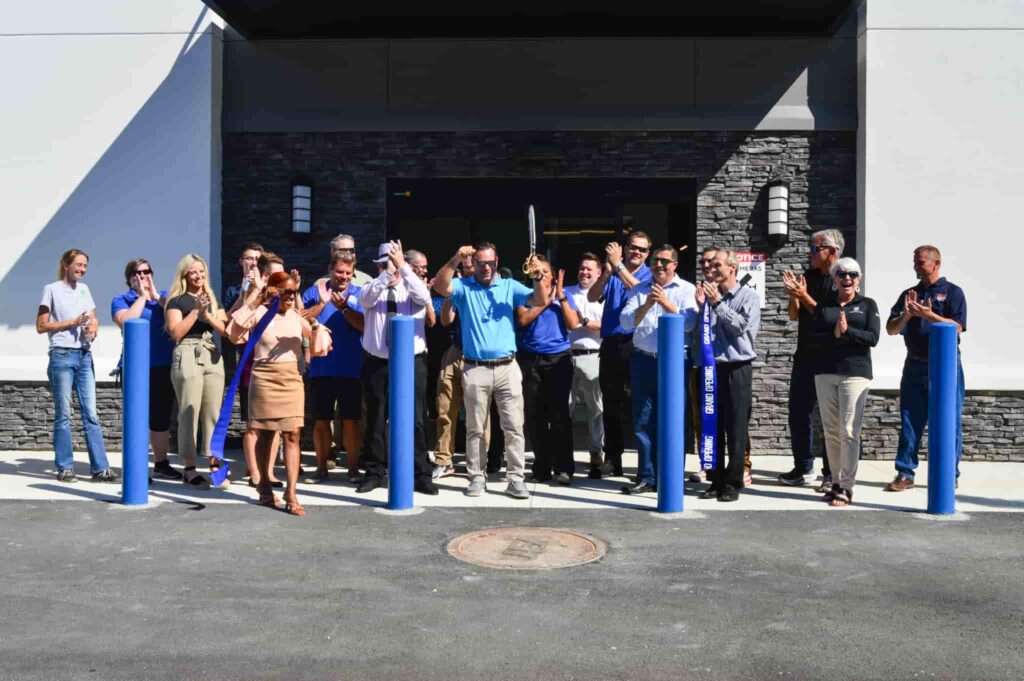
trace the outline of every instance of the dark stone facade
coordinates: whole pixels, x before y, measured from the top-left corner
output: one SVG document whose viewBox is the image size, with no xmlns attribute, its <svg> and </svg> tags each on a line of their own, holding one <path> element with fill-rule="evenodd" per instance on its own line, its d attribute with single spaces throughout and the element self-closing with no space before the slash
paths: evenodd
<svg viewBox="0 0 1024 681">
<path fill-rule="evenodd" d="M 767 133 L 697 132 L 431 133 L 225 133 L 223 140 L 223 280 L 236 278 L 235 256 L 244 241 L 259 240 L 305 273 L 322 269 L 330 238 L 343 231 L 357 238 L 360 263 L 368 263 L 385 235 L 386 178 L 496 177 L 689 178 L 696 179 L 698 246 L 717 245 L 768 253 L 767 304 L 762 313 L 754 387 L 755 402 L 751 429 L 754 454 L 789 454 L 786 408 L 791 357 L 796 341 L 796 325 L 787 321 L 780 271 L 805 268 L 807 236 L 817 229 L 836 227 L 847 233 L 847 254 L 856 256 L 856 132 L 804 132 Z M 965 456 L 978 459 L 1024 460 L 1024 392 L 968 392 L 964 418 Z M 52 409 L 44 383 L 5 383 L 0 418 L 0 448 L 49 448 Z M 894 391 L 874 391 L 869 399 L 863 434 L 864 458 L 893 458 L 899 429 L 898 394 Z M 777 171 L 790 178 L 790 239 L 779 249 L 767 242 L 764 183 Z M 290 185 L 298 176 L 311 180 L 316 188 L 313 234 L 303 239 L 288 236 Z M 112 386 L 101 386 L 98 393 L 101 416 L 111 449 L 120 448 L 119 394 Z M 558 150 L 565 161 L 555 168 L 519 162 L 523 149 L 539 143 Z"/>
</svg>

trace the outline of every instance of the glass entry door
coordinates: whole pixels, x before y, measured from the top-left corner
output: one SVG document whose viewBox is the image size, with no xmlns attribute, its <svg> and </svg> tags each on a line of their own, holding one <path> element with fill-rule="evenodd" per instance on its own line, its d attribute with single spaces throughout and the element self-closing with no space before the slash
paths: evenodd
<svg viewBox="0 0 1024 681">
<path fill-rule="evenodd" d="M 666 243 L 689 247 L 681 254 L 680 275 L 693 281 L 696 241 L 695 181 L 688 179 L 522 179 L 480 178 L 414 179 L 390 178 L 387 184 L 387 238 L 401 239 L 405 247 L 423 251 L 429 259 L 432 273 L 462 245 L 484 240 L 495 243 L 501 266 L 509 267 L 517 278 L 522 278 L 521 267 L 529 251 L 527 212 L 533 204 L 537 220 L 537 250 L 551 260 L 555 268 L 565 268 L 567 285 L 575 282 L 578 259 L 586 251 L 603 257 L 606 244 L 637 230 L 647 232 L 655 245 Z"/>
</svg>

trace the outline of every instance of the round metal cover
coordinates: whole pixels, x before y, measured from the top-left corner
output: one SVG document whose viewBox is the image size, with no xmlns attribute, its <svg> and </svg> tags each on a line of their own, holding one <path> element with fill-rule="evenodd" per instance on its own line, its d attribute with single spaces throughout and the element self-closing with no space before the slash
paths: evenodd
<svg viewBox="0 0 1024 681">
<path fill-rule="evenodd" d="M 451 540 L 447 547 L 449 554 L 460 560 L 481 566 L 499 569 L 519 569 L 532 570 L 565 568 L 592 562 L 604 556 L 607 550 L 606 544 L 600 540 L 581 533 L 561 529 L 526 527 L 510 527 L 481 530 L 462 535 Z"/>
</svg>

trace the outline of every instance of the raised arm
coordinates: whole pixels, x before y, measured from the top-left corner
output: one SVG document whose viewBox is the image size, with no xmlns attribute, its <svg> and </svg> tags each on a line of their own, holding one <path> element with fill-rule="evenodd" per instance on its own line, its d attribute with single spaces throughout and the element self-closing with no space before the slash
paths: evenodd
<svg viewBox="0 0 1024 681">
<path fill-rule="evenodd" d="M 471 246 L 465 245 L 460 247 L 454 256 L 442 266 L 434 280 L 434 290 L 441 295 L 446 298 L 450 297 L 453 291 L 453 286 L 452 281 L 454 277 L 456 268 L 462 260 L 473 255 L 476 250 Z"/>
</svg>

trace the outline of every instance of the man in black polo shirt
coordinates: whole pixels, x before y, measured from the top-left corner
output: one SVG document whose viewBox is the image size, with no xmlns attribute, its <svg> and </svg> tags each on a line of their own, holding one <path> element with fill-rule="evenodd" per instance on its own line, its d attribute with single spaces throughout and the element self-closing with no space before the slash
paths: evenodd
<svg viewBox="0 0 1024 681">
<path fill-rule="evenodd" d="M 844 237 L 838 229 L 828 229 L 813 233 L 810 242 L 810 267 L 800 276 L 788 271 L 783 273 L 783 283 L 789 298 L 788 313 L 790 321 L 798 321 L 797 350 L 794 354 L 788 399 L 788 419 L 794 463 L 794 469 L 777 477 L 783 484 L 796 486 L 814 482 L 814 461 L 818 453 L 813 450 L 812 415 L 817 402 L 817 397 L 809 338 L 812 318 L 818 305 L 828 302 L 836 295 L 835 283 L 829 273 L 832 264 L 841 257 L 845 246 Z M 825 492 L 830 491 L 832 486 L 831 472 L 827 458 L 821 450 L 823 480 L 819 490 Z"/>
<path fill-rule="evenodd" d="M 907 352 L 900 387 L 901 428 L 895 463 L 897 474 L 894 480 L 886 487 L 886 491 L 902 491 L 914 487 L 914 476 L 918 461 L 918 452 L 921 438 L 928 419 L 928 402 L 929 336 L 931 325 L 940 322 L 950 322 L 957 325 L 959 334 L 966 331 L 967 306 L 963 290 L 940 275 L 941 257 L 939 249 L 930 245 L 923 245 L 914 250 L 914 268 L 919 284 L 902 292 L 891 310 L 886 329 L 889 335 L 903 334 Z M 956 477 L 960 475 L 959 464 L 962 448 L 961 416 L 964 397 L 964 376 L 958 351 L 957 358 L 957 370 Z"/>
</svg>

